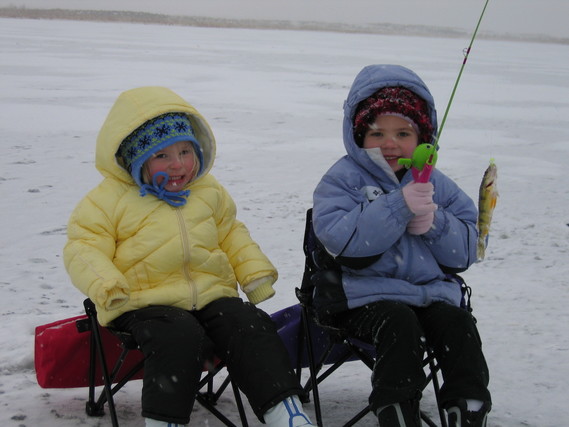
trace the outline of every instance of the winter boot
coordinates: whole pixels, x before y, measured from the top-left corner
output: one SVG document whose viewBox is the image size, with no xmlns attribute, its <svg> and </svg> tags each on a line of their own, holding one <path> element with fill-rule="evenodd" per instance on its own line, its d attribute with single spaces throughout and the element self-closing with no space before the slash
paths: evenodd
<svg viewBox="0 0 569 427">
<path fill-rule="evenodd" d="M 486 427 L 487 423 L 488 413 L 490 412 L 491 406 L 489 402 L 484 402 L 478 411 L 469 411 L 466 400 L 460 398 L 459 400 L 450 405 L 447 409 L 448 417 L 448 423 L 449 427 Z"/>
<path fill-rule="evenodd" d="M 293 396 L 287 398 L 267 411 L 264 415 L 265 424 L 269 427 L 316 427 L 310 420 L 308 416 L 304 412 L 298 396 Z"/>
<path fill-rule="evenodd" d="M 148 427 L 184 427 L 187 425 L 183 424 L 170 423 L 153 419 L 149 418 L 145 418 L 145 426 Z"/>
<path fill-rule="evenodd" d="M 379 408 L 376 414 L 378 418 L 380 427 L 421 427 L 421 421 L 419 407 L 419 400 L 411 400 L 409 401 L 399 402 Z"/>
</svg>

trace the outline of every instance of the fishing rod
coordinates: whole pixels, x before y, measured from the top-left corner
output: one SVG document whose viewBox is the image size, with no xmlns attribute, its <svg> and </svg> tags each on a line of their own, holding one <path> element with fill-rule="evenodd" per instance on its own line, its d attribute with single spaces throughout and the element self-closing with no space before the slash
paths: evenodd
<svg viewBox="0 0 569 427">
<path fill-rule="evenodd" d="M 412 167 L 413 176 L 415 181 L 423 183 L 428 182 L 433 169 L 436 163 L 438 157 L 437 152 L 438 143 L 441 135 L 460 80 L 466 64 L 475 39 L 482 20 L 489 2 L 489 0 L 486 0 L 485 4 L 479 18 L 471 39 L 470 43 L 464 52 L 464 59 L 450 96 L 438 133 L 433 144 L 420 144 L 414 151 L 411 159 L 399 159 L 398 163 L 408 168 Z"/>
</svg>

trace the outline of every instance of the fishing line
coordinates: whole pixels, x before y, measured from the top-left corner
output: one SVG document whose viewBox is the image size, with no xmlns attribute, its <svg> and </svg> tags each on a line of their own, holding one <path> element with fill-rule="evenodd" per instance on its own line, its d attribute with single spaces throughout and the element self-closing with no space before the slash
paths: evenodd
<svg viewBox="0 0 569 427">
<path fill-rule="evenodd" d="M 464 51 L 464 58 L 461 67 L 450 96 L 437 136 L 433 145 L 433 151 L 435 151 L 437 146 L 445 124 L 452 103 L 459 83 L 464 69 L 466 64 L 475 39 L 487 7 L 490 0 L 486 0 L 484 7 L 481 13 L 476 26 L 469 45 Z"/>
</svg>

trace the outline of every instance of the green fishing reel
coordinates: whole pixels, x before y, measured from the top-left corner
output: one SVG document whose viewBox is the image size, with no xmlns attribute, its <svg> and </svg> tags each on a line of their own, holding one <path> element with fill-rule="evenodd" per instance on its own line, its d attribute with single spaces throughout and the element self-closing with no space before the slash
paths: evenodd
<svg viewBox="0 0 569 427">
<path fill-rule="evenodd" d="M 437 161 L 438 157 L 437 151 L 435 146 L 431 144 L 419 144 L 416 148 L 411 159 L 405 158 L 398 159 L 398 164 L 403 165 L 406 169 L 412 168 L 413 175 L 415 182 L 427 182 L 434 167 Z"/>
<path fill-rule="evenodd" d="M 419 144 L 416 148 L 411 159 L 407 158 L 402 158 L 398 160 L 398 163 L 408 169 L 412 167 L 422 172 L 426 164 L 435 165 L 437 161 L 438 156 L 437 151 L 432 144 Z"/>
</svg>

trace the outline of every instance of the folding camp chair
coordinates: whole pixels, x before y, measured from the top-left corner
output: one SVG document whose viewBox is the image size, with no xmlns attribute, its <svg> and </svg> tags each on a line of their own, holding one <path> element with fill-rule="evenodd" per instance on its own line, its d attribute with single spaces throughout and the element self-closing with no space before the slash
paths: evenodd
<svg viewBox="0 0 569 427">
<path fill-rule="evenodd" d="M 300 354 L 295 358 L 298 377 L 300 381 L 303 367 L 308 367 L 310 375 L 308 381 L 303 385 L 305 398 L 312 392 L 317 425 L 323 427 L 322 412 L 319 391 L 319 384 L 341 367 L 345 362 L 359 360 L 372 370 L 375 362 L 375 350 L 372 345 L 350 336 L 344 330 L 319 323 L 313 313 L 311 307 L 302 301 L 300 305 L 300 325 L 298 337 L 299 341 L 298 347 Z M 422 364 L 428 371 L 426 385 L 432 381 L 442 427 L 447 427 L 445 415 L 438 401 L 440 387 L 438 377 L 439 366 L 430 348 L 428 348 Z M 370 406 L 367 405 L 342 425 L 348 427 L 354 425 L 370 412 Z M 437 427 L 437 425 L 425 412 L 421 411 L 421 418 L 429 427 Z M 299 299 L 305 297 L 298 288 L 296 295 L 300 294 Z M 301 353 L 306 350 L 306 357 Z"/>
<path fill-rule="evenodd" d="M 87 317 L 76 321 L 77 329 L 81 332 L 90 332 L 89 391 L 86 412 L 89 416 L 103 416 L 105 403 L 107 403 L 113 427 L 119 427 L 114 399 L 114 395 L 129 381 L 136 378 L 141 378 L 144 365 L 144 359 L 133 338 L 130 334 L 108 328 L 103 328 L 98 324 L 95 304 L 89 299 L 85 299 L 84 304 Z M 234 423 L 218 410 L 215 406 L 219 398 L 230 383 L 233 391 L 242 426 L 247 427 L 248 423 L 239 389 L 231 380 L 228 374 L 215 391 L 214 386 L 214 378 L 225 366 L 221 360 L 215 359 L 210 362 L 199 383 L 199 390 L 196 396 L 197 401 L 224 424 L 230 427 L 237 427 Z M 109 330 L 123 349 L 112 365 L 105 351 L 109 346 L 106 342 L 103 334 L 108 335 Z M 96 386 L 102 382 L 103 389 L 96 398 Z"/>
<path fill-rule="evenodd" d="M 301 287 L 296 289 L 296 295 L 299 300 L 301 309 L 301 323 L 299 337 L 299 351 L 306 351 L 306 357 L 300 355 L 296 358 L 299 380 L 301 376 L 301 370 L 306 359 L 310 373 L 310 377 L 304 386 L 306 397 L 312 391 L 317 424 L 322 427 L 322 413 L 318 385 L 340 367 L 344 362 L 352 360 L 360 360 L 372 370 L 376 359 L 373 346 L 352 337 L 344 330 L 324 324 L 320 321 L 312 304 L 314 289 L 314 274 L 321 274 L 330 275 L 330 280 L 334 280 L 334 273 L 337 280 L 341 280 L 339 266 L 325 250 L 314 234 L 312 223 L 312 209 L 308 209 L 306 219 L 306 226 L 303 245 L 305 256 L 305 269 Z M 439 402 L 439 384 L 438 373 L 440 369 L 432 350 L 428 347 L 423 361 L 423 365 L 427 372 L 427 380 L 425 386 L 432 383 L 442 427 L 447 427 L 445 413 Z M 465 308 L 471 311 L 470 304 L 470 290 L 459 276 L 453 275 L 449 279 L 456 280 L 461 286 L 463 290 Z M 343 427 L 352 426 L 371 411 L 368 405 L 346 422 Z M 421 411 L 421 419 L 430 427 L 438 426 L 427 414 Z M 325 371 L 321 370 L 327 365 L 329 365 Z"/>
</svg>

